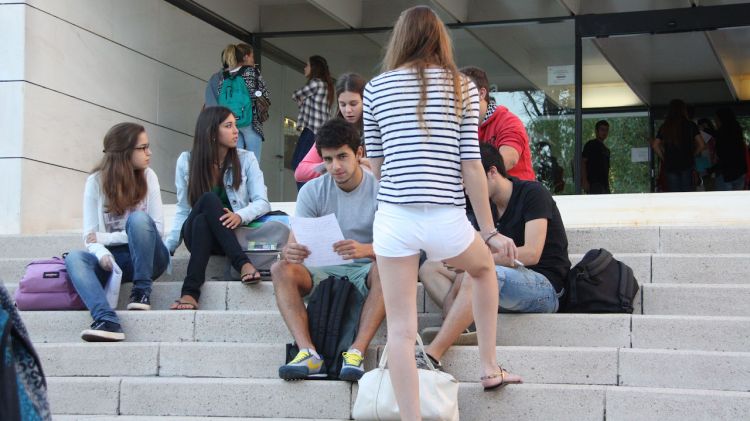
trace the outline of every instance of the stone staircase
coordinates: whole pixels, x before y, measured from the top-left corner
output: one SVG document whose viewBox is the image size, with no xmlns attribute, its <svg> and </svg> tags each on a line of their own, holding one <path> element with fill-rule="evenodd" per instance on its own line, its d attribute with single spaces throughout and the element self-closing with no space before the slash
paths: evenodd
<svg viewBox="0 0 750 421">
<path fill-rule="evenodd" d="M 532 420 L 746 420 L 750 411 L 750 238 L 749 228 L 721 227 L 636 227 L 628 228 L 569 228 L 571 260 L 575 263 L 588 248 L 605 247 L 632 267 L 642 286 L 634 315 L 545 314 L 541 315 L 499 315 L 497 358 L 510 370 L 524 376 L 526 384 L 510 386 L 496 393 L 483 393 L 477 381 L 477 347 L 453 347 L 443 359 L 444 368 L 460 380 L 459 404 L 462 420 L 520 419 Z M 124 420 L 349 419 L 357 385 L 331 381 L 284 382 L 277 377 L 278 366 L 283 363 L 284 344 L 291 339 L 276 308 L 270 282 L 248 287 L 224 278 L 224 259 L 212 258 L 209 269 L 211 280 L 204 285 L 200 311 L 168 311 L 167 305 L 178 296 L 188 254 L 180 248 L 174 260 L 174 273 L 156 280 L 152 294 L 153 312 L 119 312 L 128 341 L 102 345 L 82 342 L 78 333 L 92 322 L 87 312 L 23 312 L 23 317 L 42 358 L 55 420 Z M 0 277 L 12 291 L 29 260 L 81 247 L 80 235 L 0 236 Z M 418 302 L 420 327 L 440 325 L 440 313 L 419 285 Z M 383 325 L 368 353 L 367 364 L 371 368 L 386 337 Z M 125 283 L 121 292 L 121 309 L 131 286 Z"/>
</svg>

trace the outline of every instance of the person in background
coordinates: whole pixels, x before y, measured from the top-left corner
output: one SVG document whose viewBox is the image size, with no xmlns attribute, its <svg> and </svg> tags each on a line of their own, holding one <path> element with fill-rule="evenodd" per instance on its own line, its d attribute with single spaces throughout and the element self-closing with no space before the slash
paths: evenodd
<svg viewBox="0 0 750 421">
<path fill-rule="evenodd" d="M 316 131 L 329 119 L 334 99 L 334 85 L 326 59 L 318 55 L 314 55 L 309 57 L 303 72 L 308 81 L 304 86 L 293 93 L 292 98 L 299 107 L 297 130 L 301 132 L 292 157 L 292 170 L 296 170 L 297 166 L 307 154 L 314 144 Z M 300 189 L 303 183 L 298 183 Z"/>
<path fill-rule="evenodd" d="M 490 90 L 488 78 L 485 71 L 477 67 L 465 67 L 459 70 L 473 81 L 479 91 L 480 109 L 480 124 L 478 130 L 479 142 L 492 144 L 497 149 L 503 157 L 508 174 L 523 180 L 532 181 L 536 180 L 531 158 L 529 138 L 522 121 L 506 107 L 495 104 L 494 100 L 489 94 Z"/>
<path fill-rule="evenodd" d="M 716 129 L 710 118 L 700 118 L 697 123 L 701 135 L 705 144 L 704 150 L 695 159 L 695 165 L 698 175 L 701 179 L 701 186 L 698 190 L 711 191 L 715 189 L 715 179 L 711 169 L 716 162 L 715 148 L 716 144 Z"/>
<path fill-rule="evenodd" d="M 166 270 L 169 263 L 169 253 L 161 237 L 163 233 L 163 213 L 160 187 L 156 174 L 149 166 L 152 154 L 148 137 L 143 126 L 135 123 L 121 123 L 112 127 L 104 137 L 104 157 L 86 180 L 83 204 L 83 236 L 87 251 L 73 251 L 66 256 L 65 263 L 71 282 L 94 319 L 90 329 L 84 330 L 81 335 L 85 341 L 123 341 L 125 337 L 118 316 L 108 303 L 104 288 L 116 263 L 122 271 L 122 282 L 132 281 L 133 285 L 127 310 L 150 310 L 150 298 L 152 282 Z"/>
<path fill-rule="evenodd" d="M 595 128 L 595 138 L 587 142 L 583 149 L 582 155 L 583 159 L 581 168 L 582 170 L 582 186 L 584 191 L 588 194 L 610 194 L 609 178 L 610 162 L 610 150 L 604 143 L 608 136 L 609 132 L 609 123 L 605 120 L 596 121 Z"/>
<path fill-rule="evenodd" d="M 192 150 L 184 152 L 177 159 L 175 179 L 177 194 L 177 209 L 173 225 L 166 242 L 169 252 L 173 254 L 184 238 L 186 246 L 191 253 L 180 299 L 176 300 L 170 309 L 179 310 L 197 310 L 206 268 L 211 254 L 226 255 L 232 265 L 241 275 L 241 282 L 250 284 L 260 282 L 260 275 L 241 248 L 233 230 L 243 224 L 247 224 L 268 212 L 270 208 L 264 178 L 254 154 L 237 148 L 239 131 L 235 124 L 235 118 L 231 111 L 224 107 L 209 107 L 202 111 L 197 120 Z"/>
<path fill-rule="evenodd" d="M 362 133 L 362 98 L 364 87 L 366 83 L 365 79 L 357 73 L 347 73 L 340 76 L 337 80 L 335 87 L 335 94 L 337 99 L 338 105 L 337 117 L 342 119 L 356 126 L 361 139 Z M 323 160 L 318 152 L 316 147 L 313 146 L 297 167 L 295 171 L 295 178 L 297 182 L 304 183 L 321 175 L 325 169 L 323 164 Z"/>
<path fill-rule="evenodd" d="M 687 106 L 685 102 L 679 99 L 673 99 L 670 103 L 665 121 L 660 127 L 652 145 L 655 152 L 663 162 L 662 168 L 665 173 L 667 192 L 685 192 L 694 190 L 693 173 L 695 166 L 695 157 L 703 151 L 705 144 L 696 124 L 688 119 Z"/>
<path fill-rule="evenodd" d="M 746 174 L 748 169 L 746 160 L 747 148 L 744 138 L 743 130 L 736 118 L 734 112 L 729 108 L 719 108 L 716 112 L 717 131 L 716 134 L 716 149 L 717 163 L 714 169 L 717 175 L 716 182 L 716 189 L 724 191 L 735 190 L 743 190 L 745 187 L 745 182 Z"/>
<path fill-rule="evenodd" d="M 255 64 L 253 47 L 247 44 L 229 44 L 222 52 L 222 64 L 223 70 L 212 76 L 206 88 L 205 101 L 205 107 L 221 105 L 219 97 L 225 80 L 236 75 L 243 78 L 252 102 L 252 121 L 248 126 L 238 127 L 239 131 L 238 148 L 248 150 L 254 153 L 259 163 L 262 158 L 263 126 L 257 104 L 257 98 L 263 97 L 270 105 L 270 96 L 263 78 Z"/>
</svg>

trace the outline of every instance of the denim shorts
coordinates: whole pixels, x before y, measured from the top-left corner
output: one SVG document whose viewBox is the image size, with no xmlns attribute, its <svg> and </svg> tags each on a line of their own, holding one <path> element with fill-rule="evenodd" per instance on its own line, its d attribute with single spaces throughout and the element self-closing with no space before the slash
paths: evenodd
<svg viewBox="0 0 750 421">
<path fill-rule="evenodd" d="M 556 313 L 559 307 L 559 298 L 562 294 L 558 294 L 550 282 L 544 275 L 524 267 L 512 268 L 496 265 L 496 271 L 499 288 L 499 299 L 500 312 L 509 313 Z"/>
</svg>

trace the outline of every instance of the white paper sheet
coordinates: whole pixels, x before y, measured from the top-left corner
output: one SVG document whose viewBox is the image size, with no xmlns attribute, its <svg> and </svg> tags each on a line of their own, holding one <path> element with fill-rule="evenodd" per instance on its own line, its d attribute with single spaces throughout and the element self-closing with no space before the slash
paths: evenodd
<svg viewBox="0 0 750 421">
<path fill-rule="evenodd" d="M 316 218 L 290 217 L 290 223 L 297 243 L 307 246 L 310 250 L 310 255 L 305 259 L 304 264 L 310 267 L 314 267 L 345 264 L 351 262 L 344 259 L 333 251 L 333 243 L 344 240 L 343 235 L 334 213 L 325 216 Z"/>
<path fill-rule="evenodd" d="M 105 288 L 105 293 L 108 303 L 112 309 L 116 309 L 118 304 L 119 295 L 121 283 L 122 274 L 122 270 L 117 264 L 112 256 L 109 257 L 112 263 L 112 271 Z"/>
</svg>

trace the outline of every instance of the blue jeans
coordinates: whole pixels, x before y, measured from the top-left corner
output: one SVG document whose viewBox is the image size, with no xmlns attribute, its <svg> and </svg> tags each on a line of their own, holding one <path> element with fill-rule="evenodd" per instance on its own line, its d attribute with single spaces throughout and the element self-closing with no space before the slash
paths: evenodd
<svg viewBox="0 0 750 421">
<path fill-rule="evenodd" d="M 719 174 L 716 179 L 716 190 L 721 191 L 728 191 L 743 190 L 745 183 L 745 174 L 742 175 L 733 180 L 725 181 L 724 176 Z"/>
<path fill-rule="evenodd" d="M 260 166 L 261 159 L 262 145 L 263 141 L 261 136 L 253 129 L 252 125 L 250 125 L 245 127 L 239 128 L 238 144 L 237 147 L 254 153 L 257 160 Z"/>
<path fill-rule="evenodd" d="M 668 192 L 687 192 L 695 190 L 693 183 L 692 173 L 692 169 L 685 169 L 687 170 L 667 171 L 666 174 L 666 181 Z"/>
<path fill-rule="evenodd" d="M 496 265 L 496 271 L 499 287 L 500 305 L 500 313 L 555 313 L 559 306 L 559 297 L 552 285 L 544 275 L 526 268 L 512 268 Z"/>
<path fill-rule="evenodd" d="M 107 247 L 113 256 L 114 260 L 123 271 L 122 282 L 133 282 L 133 291 L 150 294 L 153 280 L 159 277 L 167 268 L 169 261 L 169 253 L 161 238 L 154 222 L 147 213 L 139 210 L 130 214 L 126 223 L 126 231 L 128 238 L 128 244 Z M 86 251 L 78 250 L 69 253 L 65 260 L 68 274 L 76 290 L 95 321 L 104 320 L 119 323 L 117 315 L 107 302 L 104 289 L 110 273 L 101 268 L 95 255 Z"/>
</svg>

